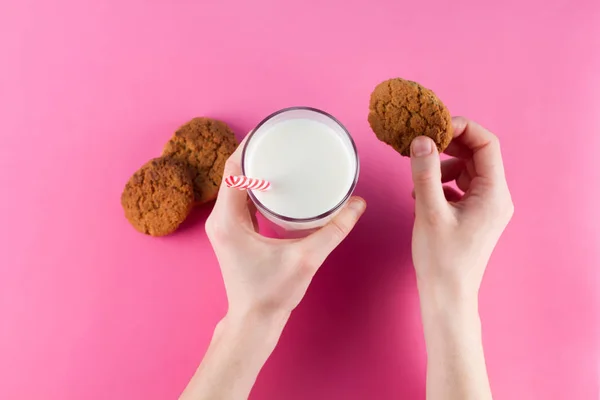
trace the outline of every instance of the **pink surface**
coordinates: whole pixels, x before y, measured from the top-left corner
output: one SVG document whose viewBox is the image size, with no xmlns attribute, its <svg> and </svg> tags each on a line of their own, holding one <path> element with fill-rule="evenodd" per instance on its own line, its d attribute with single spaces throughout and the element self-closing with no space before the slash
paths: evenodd
<svg viewBox="0 0 600 400">
<path fill-rule="evenodd" d="M 377 82 L 392 76 L 412 78 L 436 90 L 454 114 L 465 114 L 494 130 L 501 138 L 517 213 L 491 261 L 481 295 L 485 345 L 495 399 L 599 399 L 599 267 L 600 123 L 600 5 L 599 1 L 419 2 L 379 1 L 377 7 L 365 1 L 148 1 L 7 0 L 0 3 L 0 208 L 3 228 L 0 233 L 0 399 L 175 399 L 199 362 L 226 304 L 219 269 L 202 229 L 209 208 L 197 212 L 181 232 L 159 240 L 136 233 L 123 217 L 118 198 L 129 174 L 158 153 L 176 127 L 191 117 L 203 114 L 228 120 L 240 137 L 269 112 L 289 105 L 311 105 L 334 113 L 353 133 L 361 154 L 362 174 L 357 192 L 368 200 L 370 209 L 353 234 L 322 268 L 259 378 L 252 397 L 258 399 L 424 399 L 425 353 L 409 247 L 413 207 L 408 162 L 375 139 L 366 122 L 368 95 Z M 382 174 L 392 175 L 399 185 L 387 188 L 380 179 Z"/>
</svg>

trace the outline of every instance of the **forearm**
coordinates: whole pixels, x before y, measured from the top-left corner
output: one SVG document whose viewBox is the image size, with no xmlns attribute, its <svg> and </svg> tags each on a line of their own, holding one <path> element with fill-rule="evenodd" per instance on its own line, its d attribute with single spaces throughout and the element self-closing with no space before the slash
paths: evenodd
<svg viewBox="0 0 600 400">
<path fill-rule="evenodd" d="M 479 400 L 492 399 L 486 368 L 481 333 L 481 326 L 477 303 L 477 295 L 469 296 L 450 296 L 420 284 L 421 308 L 428 357 L 427 370 L 427 400 Z"/>
<path fill-rule="evenodd" d="M 211 342 L 204 358 L 197 371 L 180 397 L 180 400 L 229 399 L 243 399 L 247 398 L 262 367 L 272 352 L 280 336 L 287 317 L 283 316 L 268 316 L 245 315 L 240 317 L 227 316 L 217 325 Z"/>
</svg>

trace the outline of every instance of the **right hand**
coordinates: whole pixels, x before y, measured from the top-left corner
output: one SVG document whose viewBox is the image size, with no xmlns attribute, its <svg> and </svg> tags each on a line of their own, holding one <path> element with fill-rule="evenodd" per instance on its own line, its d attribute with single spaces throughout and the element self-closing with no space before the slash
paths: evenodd
<svg viewBox="0 0 600 400">
<path fill-rule="evenodd" d="M 291 312 L 301 301 L 314 275 L 328 256 L 343 240 L 352 229 L 365 210 L 366 204 L 362 198 L 353 197 L 332 221 L 312 234 L 301 239 L 274 239 L 263 236 L 259 233 L 255 215 L 257 209 L 249 199 L 247 192 L 228 188 L 223 182 L 214 209 L 206 221 L 206 231 L 219 262 L 229 303 L 228 321 L 245 319 L 248 315 L 265 317 L 283 316 L 278 321 L 284 323 Z M 241 158 L 244 142 L 243 142 L 228 160 L 225 166 L 224 176 L 242 175 Z"/>
<path fill-rule="evenodd" d="M 476 123 L 461 117 L 453 118 L 454 139 L 444 153 L 455 157 L 441 162 L 436 146 L 431 139 L 425 136 L 416 137 L 411 146 L 411 162 L 416 206 L 412 245 L 413 260 L 420 292 L 426 291 L 446 301 L 467 297 L 476 299 L 487 263 L 498 240 L 513 214 L 514 208 L 506 181 L 498 137 Z M 443 184 L 454 180 L 463 194 Z"/>
</svg>

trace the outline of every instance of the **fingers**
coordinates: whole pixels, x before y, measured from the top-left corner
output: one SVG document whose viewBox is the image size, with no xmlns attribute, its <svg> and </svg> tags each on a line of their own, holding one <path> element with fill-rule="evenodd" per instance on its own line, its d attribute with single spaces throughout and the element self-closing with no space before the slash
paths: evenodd
<svg viewBox="0 0 600 400">
<path fill-rule="evenodd" d="M 442 185 L 441 163 L 437 149 L 432 139 L 426 136 L 419 136 L 412 141 L 411 148 L 411 161 L 412 175 L 417 206 L 417 213 L 419 213 L 419 209 L 427 209 L 435 211 L 439 211 L 444 210 L 447 206 L 447 202 L 444 196 Z"/>
<path fill-rule="evenodd" d="M 470 159 L 473 154 L 471 150 L 457 140 L 453 140 L 444 151 L 444 153 L 450 156 L 463 159 Z"/>
<path fill-rule="evenodd" d="M 242 216 L 247 215 L 247 204 L 248 196 L 246 191 L 230 188 L 222 181 L 221 184 L 214 210 L 225 215 L 235 215 Z M 226 162 L 223 175 L 223 179 L 232 175 L 242 175 L 241 158 L 246 139 L 245 138 Z"/>
<path fill-rule="evenodd" d="M 456 184 L 460 190 L 464 191 L 462 192 L 467 192 L 471 184 L 472 179 L 470 175 L 467 170 L 463 170 L 459 176 L 456 180 Z"/>
<path fill-rule="evenodd" d="M 460 175 L 465 169 L 465 164 L 464 160 L 456 158 L 441 161 L 441 182 L 446 183 L 457 179 Z"/>
<path fill-rule="evenodd" d="M 470 183 L 470 178 L 467 171 L 465 161 L 461 159 L 454 158 L 441 161 L 441 183 L 447 183 L 456 180 L 459 187 L 463 192 L 467 190 Z M 447 201 L 458 201 L 457 199 L 462 198 L 462 194 L 448 186 L 443 186 L 443 191 Z M 461 187 L 458 182 L 459 178 L 465 176 L 469 179 L 462 182 L 467 184 Z M 411 196 L 416 199 L 415 189 L 413 189 Z"/>
<path fill-rule="evenodd" d="M 454 135 L 454 146 L 451 148 L 450 153 L 464 152 L 465 148 L 472 152 L 472 157 L 474 164 L 475 175 L 495 180 L 504 178 L 504 170 L 498 137 L 475 122 L 462 117 L 453 117 Z"/>
<path fill-rule="evenodd" d="M 450 202 L 458 202 L 462 199 L 463 195 L 463 194 L 459 192 L 459 191 L 452 187 L 448 186 L 444 185 L 446 186 L 443 186 L 443 190 L 446 200 Z"/>
<path fill-rule="evenodd" d="M 444 195 L 447 201 L 450 202 L 457 202 L 461 200 L 463 196 L 463 194 L 457 190 L 450 186 L 444 185 L 443 188 Z M 416 199 L 414 189 L 411 194 L 412 199 Z"/>
<path fill-rule="evenodd" d="M 324 262 L 327 257 L 345 238 L 350 232 L 366 209 L 366 202 L 361 197 L 352 197 L 346 206 L 337 214 L 333 220 L 323 227 L 300 241 L 300 245 L 307 254 L 311 254 L 315 270 Z"/>
<path fill-rule="evenodd" d="M 251 199 L 248 199 L 247 202 L 248 212 L 250 216 L 253 230 L 258 233 L 259 231 L 259 225 L 258 220 L 256 215 L 257 211 L 256 205 L 253 203 Z"/>
</svg>

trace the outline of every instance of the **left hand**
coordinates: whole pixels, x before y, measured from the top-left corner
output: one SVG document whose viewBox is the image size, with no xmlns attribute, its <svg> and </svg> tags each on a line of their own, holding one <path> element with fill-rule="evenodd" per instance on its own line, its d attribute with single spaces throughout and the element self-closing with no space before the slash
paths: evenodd
<svg viewBox="0 0 600 400">
<path fill-rule="evenodd" d="M 319 230 L 302 239 L 274 239 L 265 237 L 259 234 L 255 217 L 256 209 L 245 192 L 229 188 L 222 183 L 216 204 L 206 223 L 206 232 L 215 252 L 221 268 L 229 304 L 228 317 L 245 317 L 250 314 L 254 316 L 279 317 L 285 321 L 291 312 L 301 301 L 314 275 L 330 253 L 340 244 L 352 229 L 366 208 L 365 200 L 354 196 L 331 222 Z M 232 175 L 241 175 L 241 161 L 242 143 L 226 163 L 224 177 Z"/>
</svg>

